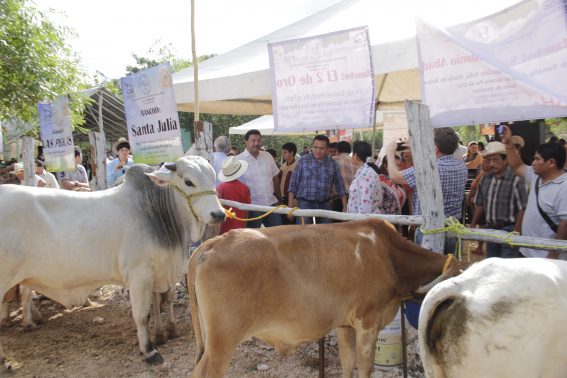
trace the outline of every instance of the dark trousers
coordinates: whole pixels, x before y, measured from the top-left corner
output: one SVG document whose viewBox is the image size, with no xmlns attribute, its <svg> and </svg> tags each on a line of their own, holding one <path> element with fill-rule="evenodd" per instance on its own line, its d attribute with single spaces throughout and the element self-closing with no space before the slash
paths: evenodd
<svg viewBox="0 0 567 378">
<path fill-rule="evenodd" d="M 516 258 L 520 257 L 519 249 L 506 244 L 487 242 L 487 258 L 491 257 L 512 258 Z M 503 231 L 510 232 L 514 230 L 515 225 L 513 224 L 501 227 L 496 226 L 487 224 L 485 228 L 492 229 L 490 228 L 499 229 Z"/>
<path fill-rule="evenodd" d="M 281 214 L 272 213 L 266 217 L 256 220 L 247 222 L 247 228 L 260 228 L 262 224 L 266 227 L 270 227 L 282 225 Z M 266 213 L 255 211 L 249 211 L 248 218 L 254 218 L 265 214 Z M 277 206 L 277 203 L 270 206 Z"/>
<path fill-rule="evenodd" d="M 330 201 L 318 202 L 320 201 L 311 201 L 302 199 L 298 199 L 298 207 L 301 209 L 311 209 L 328 210 L 332 210 L 331 207 Z M 302 224 L 301 218 L 303 218 L 305 224 L 313 224 L 313 217 L 297 217 L 296 222 L 298 224 Z M 332 223 L 332 220 L 328 218 L 316 217 L 315 219 L 315 223 L 319 224 Z"/>
</svg>

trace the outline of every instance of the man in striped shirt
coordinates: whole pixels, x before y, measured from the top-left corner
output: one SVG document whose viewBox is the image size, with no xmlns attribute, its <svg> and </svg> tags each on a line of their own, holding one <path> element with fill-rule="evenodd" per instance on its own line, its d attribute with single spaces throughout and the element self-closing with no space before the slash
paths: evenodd
<svg viewBox="0 0 567 378">
<path fill-rule="evenodd" d="M 489 166 L 489 171 L 482 181 L 476 199 L 476 206 L 470 227 L 475 227 L 484 213 L 486 217 L 486 228 L 507 231 L 520 231 L 522 217 L 527 204 L 527 193 L 524 179 L 516 175 L 508 164 L 505 146 L 503 143 L 495 141 L 488 144 L 482 153 Z M 517 248 L 506 245 L 508 244 L 487 243 L 487 257 L 495 257 L 512 258 L 519 257 L 519 252 Z"/>
</svg>

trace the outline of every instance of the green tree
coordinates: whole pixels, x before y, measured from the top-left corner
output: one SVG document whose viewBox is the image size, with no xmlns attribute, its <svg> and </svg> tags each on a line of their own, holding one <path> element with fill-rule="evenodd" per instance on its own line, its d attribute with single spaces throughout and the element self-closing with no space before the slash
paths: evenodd
<svg viewBox="0 0 567 378">
<path fill-rule="evenodd" d="M 37 121 L 37 102 L 42 101 L 51 101 L 60 95 L 69 94 L 72 124 L 76 126 L 83 124 L 82 110 L 86 99 L 77 94 L 80 88 L 80 84 L 84 77 L 80 69 L 78 57 L 73 54 L 66 41 L 73 33 L 68 27 L 52 24 L 47 15 L 35 8 L 29 0 L 0 0 L 0 119 L 19 119 L 25 121 Z"/>
</svg>

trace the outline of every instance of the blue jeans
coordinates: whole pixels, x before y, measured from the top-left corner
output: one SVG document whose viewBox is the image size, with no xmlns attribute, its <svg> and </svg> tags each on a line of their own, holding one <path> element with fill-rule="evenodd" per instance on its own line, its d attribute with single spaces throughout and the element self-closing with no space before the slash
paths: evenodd
<svg viewBox="0 0 567 378">
<path fill-rule="evenodd" d="M 328 210 L 332 210 L 331 207 L 330 201 L 321 202 L 297 199 L 299 209 L 307 209 Z M 305 224 L 313 224 L 313 217 L 296 217 L 296 224 L 302 224 L 301 218 L 305 219 L 304 220 Z M 332 223 L 332 220 L 328 218 L 316 217 L 315 219 L 317 224 L 321 224 Z"/>
<path fill-rule="evenodd" d="M 491 257 L 512 258 L 516 258 L 520 257 L 519 250 L 517 247 L 513 247 L 507 244 L 501 244 L 497 243 L 487 242 L 486 247 L 487 245 L 487 258 Z M 510 232 L 514 230 L 515 225 L 510 225 L 502 228 L 502 231 Z M 487 225 L 487 229 L 491 227 Z"/>
<path fill-rule="evenodd" d="M 260 228 L 262 224 L 266 227 L 270 227 L 282 225 L 281 215 L 276 213 L 272 213 L 264 218 L 252 221 L 247 221 L 247 228 Z M 248 218 L 253 218 L 266 214 L 263 212 L 253 211 L 249 211 Z M 271 206 L 278 206 L 276 204 Z"/>
<path fill-rule="evenodd" d="M 456 252 L 456 248 L 457 238 L 452 236 L 448 236 L 448 234 L 446 234 L 444 242 L 444 253 L 445 255 L 449 254 L 453 254 Z M 421 245 L 423 239 L 423 235 L 419 228 L 417 228 L 415 232 L 415 243 Z"/>
</svg>

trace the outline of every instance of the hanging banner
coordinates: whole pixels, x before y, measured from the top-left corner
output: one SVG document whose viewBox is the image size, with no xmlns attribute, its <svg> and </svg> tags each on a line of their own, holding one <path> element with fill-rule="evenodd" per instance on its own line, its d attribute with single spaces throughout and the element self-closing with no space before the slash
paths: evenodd
<svg viewBox="0 0 567 378">
<path fill-rule="evenodd" d="M 272 90 L 272 99 L 275 131 L 306 131 L 354 128 L 368 128 L 373 126 L 375 118 L 375 83 L 370 44 L 367 26 L 308 38 L 306 38 L 268 44 Z"/>
<path fill-rule="evenodd" d="M 174 161 L 183 155 L 183 151 L 178 114 L 176 108 L 176 103 L 172 86 L 170 63 L 165 63 L 128 76 L 121 79 L 121 85 L 124 98 L 124 103 L 129 139 L 134 162 L 155 165 L 167 161 Z"/>
<path fill-rule="evenodd" d="M 38 105 L 40 125 L 40 132 L 45 160 L 45 169 L 52 172 L 69 171 L 75 171 L 76 167 L 74 153 L 74 145 L 72 133 L 68 102 L 67 96 L 59 96 L 57 100 L 51 103 L 41 101 Z"/>
<path fill-rule="evenodd" d="M 449 28 L 445 31 L 438 30 L 422 21 L 417 24 L 419 60 L 421 75 L 422 101 L 429 106 L 432 125 L 436 127 L 558 117 L 567 116 L 567 88 L 564 84 L 564 79 L 567 75 L 567 34 L 566 11 L 564 1 L 546 0 L 526 0 L 498 13 L 482 19 Z"/>
</svg>

